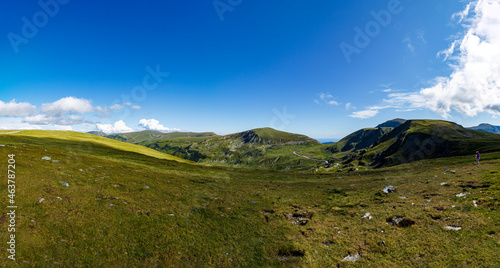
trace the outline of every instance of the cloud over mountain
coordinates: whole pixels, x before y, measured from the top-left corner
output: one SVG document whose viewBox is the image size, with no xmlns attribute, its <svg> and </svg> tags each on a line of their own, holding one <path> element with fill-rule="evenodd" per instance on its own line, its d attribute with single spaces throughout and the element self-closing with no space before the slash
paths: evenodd
<svg viewBox="0 0 500 268">
<path fill-rule="evenodd" d="M 108 134 L 113 133 L 133 132 L 133 129 L 127 126 L 123 120 L 119 120 L 113 124 L 103 124 L 97 123 L 96 126 L 97 129 Z"/>
<path fill-rule="evenodd" d="M 176 131 L 180 129 L 170 128 L 166 127 L 161 124 L 160 123 L 158 120 L 154 119 L 141 119 L 139 122 L 139 126 L 146 129 L 150 130 L 163 131 Z"/>
</svg>

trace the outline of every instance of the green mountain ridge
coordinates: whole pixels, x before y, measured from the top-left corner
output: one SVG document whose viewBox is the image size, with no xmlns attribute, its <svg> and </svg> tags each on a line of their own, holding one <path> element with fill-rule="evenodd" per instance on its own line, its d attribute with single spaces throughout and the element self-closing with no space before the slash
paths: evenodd
<svg viewBox="0 0 500 268">
<path fill-rule="evenodd" d="M 143 130 L 145 131 L 135 132 L 122 133 L 106 135 L 106 137 L 117 140 L 130 143 L 138 144 L 149 141 L 156 140 L 164 140 L 176 138 L 181 137 L 201 137 L 216 136 L 216 134 L 212 132 L 203 132 L 199 133 L 193 132 L 170 132 L 166 133 L 158 131 L 148 130 Z"/>
<path fill-rule="evenodd" d="M 305 147 L 312 147 L 322 145 L 317 141 L 302 134 L 296 134 L 275 130 L 271 128 L 259 128 L 238 133 L 221 136 L 193 137 L 181 137 L 169 139 L 162 138 L 139 143 L 142 145 L 176 156 L 203 164 L 239 167 L 286 170 L 295 170 L 308 169 L 317 166 L 317 161 L 298 155 L 293 152 Z"/>
<path fill-rule="evenodd" d="M 404 123 L 390 132 L 380 137 L 373 145 L 373 147 L 364 154 L 363 158 L 371 161 L 370 165 L 378 167 L 401 164 L 426 159 L 463 155 L 474 155 L 475 151 L 488 152 L 496 151 L 500 150 L 500 135 L 472 130 L 469 130 L 453 122 L 437 120 L 409 120 Z"/>
<path fill-rule="evenodd" d="M 110 135 L 107 137 L 122 141 L 138 144 L 178 157 L 206 165 L 281 170 L 310 171 L 318 170 L 333 171 L 346 169 L 353 171 L 360 169 L 384 167 L 426 159 L 462 155 L 472 155 L 477 150 L 484 152 L 490 152 L 500 150 L 498 135 L 464 128 L 456 123 L 438 120 L 416 120 L 394 119 L 380 124 L 374 128 L 365 128 L 354 132 L 335 143 L 324 145 L 315 140 L 304 135 L 291 133 L 275 130 L 271 128 L 260 128 L 222 136 L 210 132 L 204 133 L 165 133 L 148 131 Z"/>
<path fill-rule="evenodd" d="M 395 128 L 391 127 L 378 127 L 376 128 L 367 128 L 359 130 L 347 136 L 331 146 L 327 147 L 326 150 L 332 153 L 344 152 L 351 151 L 355 151 L 363 149 L 368 149 L 382 136 L 390 132 Z"/>
</svg>

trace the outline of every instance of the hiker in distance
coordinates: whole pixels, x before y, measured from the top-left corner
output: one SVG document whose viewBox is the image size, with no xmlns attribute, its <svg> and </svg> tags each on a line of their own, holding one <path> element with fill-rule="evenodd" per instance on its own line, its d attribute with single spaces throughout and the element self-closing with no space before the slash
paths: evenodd
<svg viewBox="0 0 500 268">
<path fill-rule="evenodd" d="M 479 161 L 480 159 L 480 155 L 479 151 L 476 151 L 476 161 L 478 165 L 480 165 Z"/>
</svg>

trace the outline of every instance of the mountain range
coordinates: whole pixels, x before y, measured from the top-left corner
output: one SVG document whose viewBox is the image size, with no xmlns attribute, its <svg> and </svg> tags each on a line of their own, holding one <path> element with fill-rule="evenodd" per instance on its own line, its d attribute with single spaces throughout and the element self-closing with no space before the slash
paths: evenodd
<svg viewBox="0 0 500 268">
<path fill-rule="evenodd" d="M 500 134 L 500 126 L 495 126 L 490 124 L 484 123 L 481 124 L 477 126 L 468 128 L 468 129 L 482 131 L 491 133 Z"/>
<path fill-rule="evenodd" d="M 191 132 L 176 132 L 166 133 L 148 130 L 137 132 L 107 135 L 97 132 L 89 133 L 121 141 L 140 145 L 184 159 L 208 165 L 265 169 L 306 171 L 319 169 L 328 171 L 353 170 L 390 166 L 425 159 L 462 155 L 472 155 L 477 150 L 484 152 L 500 150 L 500 137 L 497 133 L 500 128 L 483 123 L 477 127 L 465 128 L 455 123 L 441 120 L 407 120 L 398 118 L 384 122 L 373 128 L 365 128 L 354 132 L 335 143 L 324 144 L 304 135 L 285 132 L 269 128 L 260 128 L 227 135 L 218 135 L 212 132 L 197 133 Z"/>
</svg>

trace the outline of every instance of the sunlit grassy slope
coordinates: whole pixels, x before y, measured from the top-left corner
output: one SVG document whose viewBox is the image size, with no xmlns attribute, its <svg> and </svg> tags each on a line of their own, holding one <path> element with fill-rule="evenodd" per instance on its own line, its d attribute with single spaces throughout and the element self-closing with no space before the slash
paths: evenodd
<svg viewBox="0 0 500 268">
<path fill-rule="evenodd" d="M 85 133 L 69 131 L 55 131 L 33 130 L 24 130 L 22 131 L 0 131 L 0 136 L 4 133 L 11 133 L 3 135 L 11 135 L 24 137 L 28 143 L 30 138 L 37 138 L 38 141 L 46 139 L 49 144 L 51 139 L 53 139 L 77 142 L 81 142 L 80 145 L 84 145 L 90 149 L 93 144 L 97 144 L 124 151 L 138 153 L 157 158 L 162 159 L 172 160 L 185 163 L 192 163 L 191 161 L 176 157 L 141 146 L 122 142 L 98 136 Z"/>
<path fill-rule="evenodd" d="M 500 263 L 500 214 L 498 210 L 500 191 L 500 153 L 484 154 L 481 166 L 475 165 L 473 156 L 436 159 L 369 171 L 344 173 L 312 174 L 201 166 L 162 159 L 121 147 L 97 138 L 89 140 L 82 134 L 71 132 L 21 132 L 0 135 L 0 170 L 7 170 L 7 154 L 15 154 L 16 166 L 17 243 L 16 262 L 7 259 L 6 245 L 8 234 L 6 208 L 7 186 L 4 179 L 0 186 L 0 192 L 4 194 L 3 208 L 0 213 L 0 266 L 15 267 L 309 267 L 494 267 Z M 399 215 L 414 225 L 406 227 L 393 225 L 386 220 Z M 360 253 L 360 259 L 354 263 L 343 261 L 344 257 Z M 397 192 L 386 194 L 380 190 L 389 185 L 394 186 Z M 445 226 L 461 227 L 458 231 L 448 230 Z M 41 160 L 46 155 L 52 160 Z"/>
</svg>

